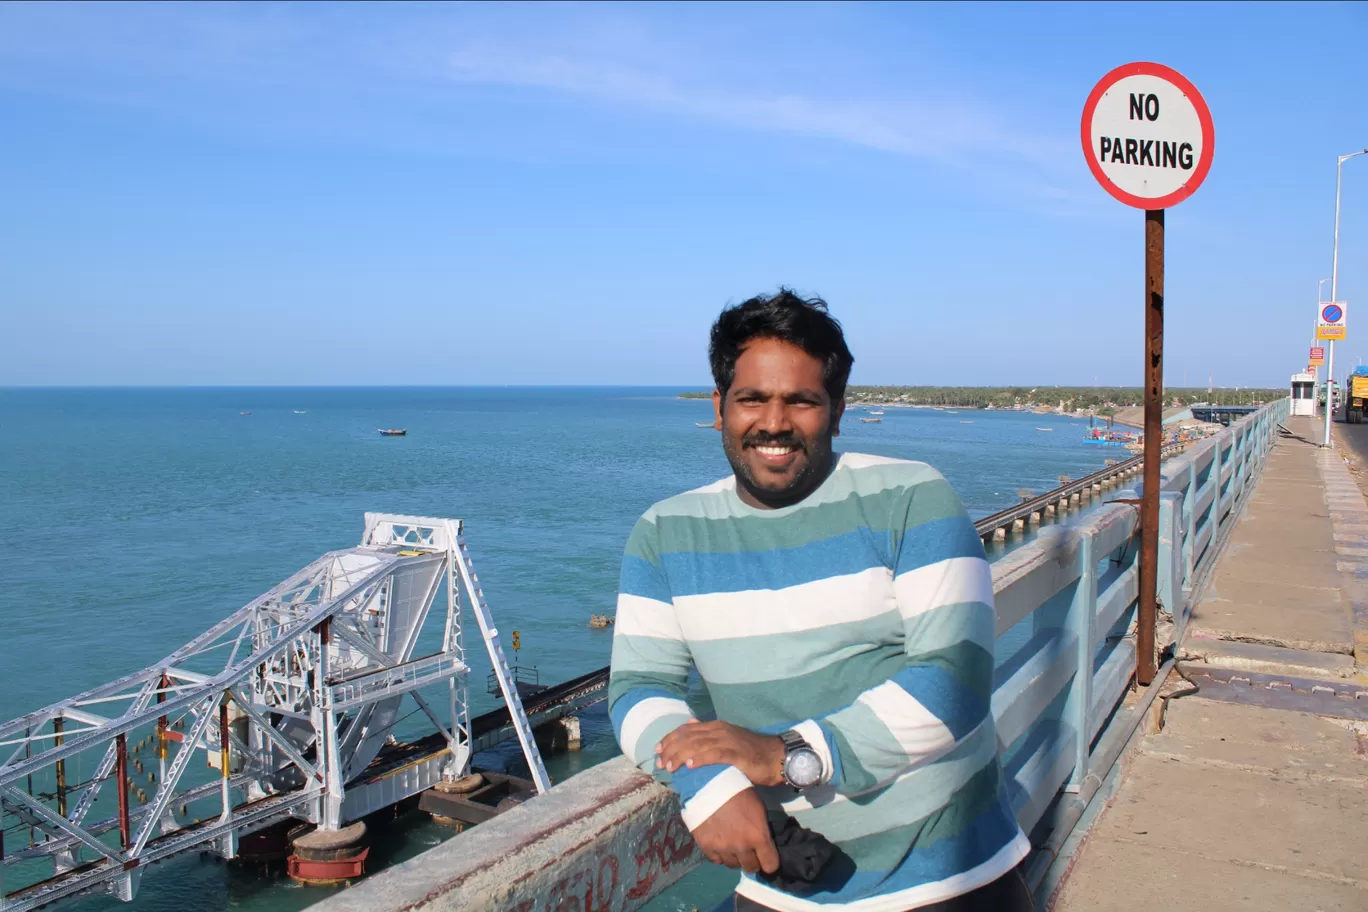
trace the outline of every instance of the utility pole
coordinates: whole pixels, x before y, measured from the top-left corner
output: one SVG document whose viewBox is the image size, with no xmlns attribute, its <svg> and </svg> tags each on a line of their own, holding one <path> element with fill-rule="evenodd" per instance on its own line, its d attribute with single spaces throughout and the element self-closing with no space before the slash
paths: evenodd
<svg viewBox="0 0 1368 912">
<path fill-rule="evenodd" d="M 1342 173 L 1342 165 L 1346 160 L 1361 155 L 1368 154 L 1368 147 L 1360 151 L 1338 156 L 1337 163 L 1336 200 L 1331 283 L 1332 287 L 1331 302 L 1338 302 L 1337 284 L 1338 264 L 1338 250 Z M 1332 447 L 1331 426 L 1333 419 L 1333 390 L 1334 340 L 1330 339 L 1327 364 L 1325 425 L 1323 447 Z"/>
</svg>

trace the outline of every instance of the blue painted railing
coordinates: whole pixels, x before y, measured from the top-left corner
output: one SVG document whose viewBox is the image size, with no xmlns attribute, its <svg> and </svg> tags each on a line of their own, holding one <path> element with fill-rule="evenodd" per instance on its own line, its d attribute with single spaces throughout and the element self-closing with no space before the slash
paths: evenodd
<svg viewBox="0 0 1368 912">
<path fill-rule="evenodd" d="M 1123 712 L 1119 709 L 1135 675 L 1136 649 L 1131 635 L 1139 588 L 1137 509 L 1133 504 L 1107 503 L 1072 523 L 1043 528 L 1036 539 L 993 562 L 999 660 L 992 703 L 1011 801 L 1021 826 L 1039 839 L 1030 874 L 1033 887 L 1046 882 L 1049 866 L 1134 727 L 1145 701 Z M 702 860 L 677 815 L 675 797 L 620 757 L 571 778 L 522 806 L 316 906 L 318 912 L 354 912 L 422 907 L 430 912 L 464 909 L 553 910 L 569 895 L 584 909 L 637 909 Z M 1193 594 L 1199 592 L 1288 411 L 1290 399 L 1267 405 L 1163 464 L 1160 511 L 1158 601 L 1180 635 L 1190 617 Z M 1114 496 L 1136 498 L 1139 492 L 1123 491 Z"/>
<path fill-rule="evenodd" d="M 1025 831 L 1032 832 L 1062 791 L 1088 797 L 1113 759 L 1096 739 L 1105 724 L 1114 716 L 1134 678 L 1137 651 L 1132 634 L 1139 589 L 1138 511 L 1132 504 L 1109 504 L 1070 525 L 1042 529 L 1036 540 L 993 563 L 1000 659 L 993 704 L 1012 804 Z M 1272 445 L 1277 426 L 1286 417 L 1290 399 L 1267 405 L 1167 461 L 1162 468 L 1157 598 L 1160 609 L 1171 617 L 1179 641 L 1191 614 L 1193 596 L 1213 566 L 1223 540 Z M 1139 490 L 1117 492 L 1117 498 L 1138 499 Z M 1066 821 L 1057 815 L 1055 828 Z"/>
</svg>

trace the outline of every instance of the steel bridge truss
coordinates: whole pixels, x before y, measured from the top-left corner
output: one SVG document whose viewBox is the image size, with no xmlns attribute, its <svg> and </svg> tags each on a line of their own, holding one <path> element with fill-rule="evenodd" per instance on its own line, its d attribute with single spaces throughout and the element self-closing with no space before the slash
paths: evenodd
<svg viewBox="0 0 1368 912">
<path fill-rule="evenodd" d="M 364 784 L 392 733 L 403 698 L 409 696 L 448 742 L 438 767 L 447 778 L 468 772 L 471 752 L 461 595 L 470 603 L 539 791 L 550 786 L 467 549 L 460 520 L 367 513 L 361 546 L 324 555 L 151 667 L 0 725 L 0 912 L 20 912 L 93 889 L 132 899 L 144 866 L 193 849 L 234 858 L 240 837 L 291 817 L 332 830 L 377 809 Z M 436 651 L 414 658 L 414 652 L 441 587 L 446 586 L 446 613 Z M 419 690 L 446 683 L 446 723 Z M 93 771 L 83 782 L 67 779 L 72 765 Z M 26 882 L 7 894 L 6 873 Z M 134 771 L 146 777 L 150 795 L 135 785 Z M 192 774 L 192 759 L 200 751 L 205 765 Z M 386 804 L 404 795 L 384 790 Z"/>
</svg>

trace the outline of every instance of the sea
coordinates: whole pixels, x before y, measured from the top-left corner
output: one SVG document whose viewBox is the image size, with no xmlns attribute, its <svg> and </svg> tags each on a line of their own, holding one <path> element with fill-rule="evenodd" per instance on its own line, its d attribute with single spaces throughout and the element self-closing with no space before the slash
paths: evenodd
<svg viewBox="0 0 1368 912">
<path fill-rule="evenodd" d="M 497 626 L 520 633 L 519 665 L 535 667 L 543 683 L 556 683 L 608 664 L 612 632 L 589 627 L 591 614 L 612 614 L 622 547 L 635 519 L 654 502 L 730 473 L 714 430 L 710 400 L 681 398 L 678 388 L 212 388 L 0 389 L 0 722 L 152 664 L 326 551 L 358 543 L 366 510 L 460 518 Z M 868 411 L 850 409 L 836 449 L 927 461 L 942 471 L 977 518 L 1016 503 L 1023 489 L 1040 492 L 1098 469 L 1117 452 L 1083 443 L 1087 420 L 1021 412 L 889 407 L 878 424 L 859 421 Z M 188 855 L 149 868 L 132 904 L 101 895 L 67 900 L 64 909 L 139 912 L 295 912 L 330 894 L 330 888 L 303 888 L 274 872 Z M 372 871 L 400 862 L 450 837 L 450 831 L 414 811 L 378 830 L 368 863 Z M 548 758 L 548 771 L 557 782 L 619 753 L 602 703 L 584 712 L 582 750 Z M 653 902 L 651 910 L 711 910 L 729 894 L 735 875 L 708 865 Z M 517 770 L 521 761 L 513 745 L 476 758 L 487 766 Z M 472 684 L 472 715 L 495 708 L 496 700 Z M 472 647 L 472 682 L 484 682 L 489 662 Z M 380 428 L 404 428 L 405 436 L 381 436 Z"/>
</svg>

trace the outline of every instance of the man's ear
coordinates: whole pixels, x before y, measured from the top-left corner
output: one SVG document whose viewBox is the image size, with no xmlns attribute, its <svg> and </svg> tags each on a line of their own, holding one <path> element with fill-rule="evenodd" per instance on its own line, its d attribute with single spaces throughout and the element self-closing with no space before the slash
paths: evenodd
<svg viewBox="0 0 1368 912">
<path fill-rule="evenodd" d="M 840 422 L 844 413 L 846 405 L 844 397 L 833 406 L 832 436 L 836 437 L 840 436 Z"/>
<path fill-rule="evenodd" d="M 722 412 L 722 405 L 723 399 L 720 390 L 715 388 L 712 393 L 712 400 L 714 407 L 714 429 L 720 431 L 723 425 Z"/>
</svg>

